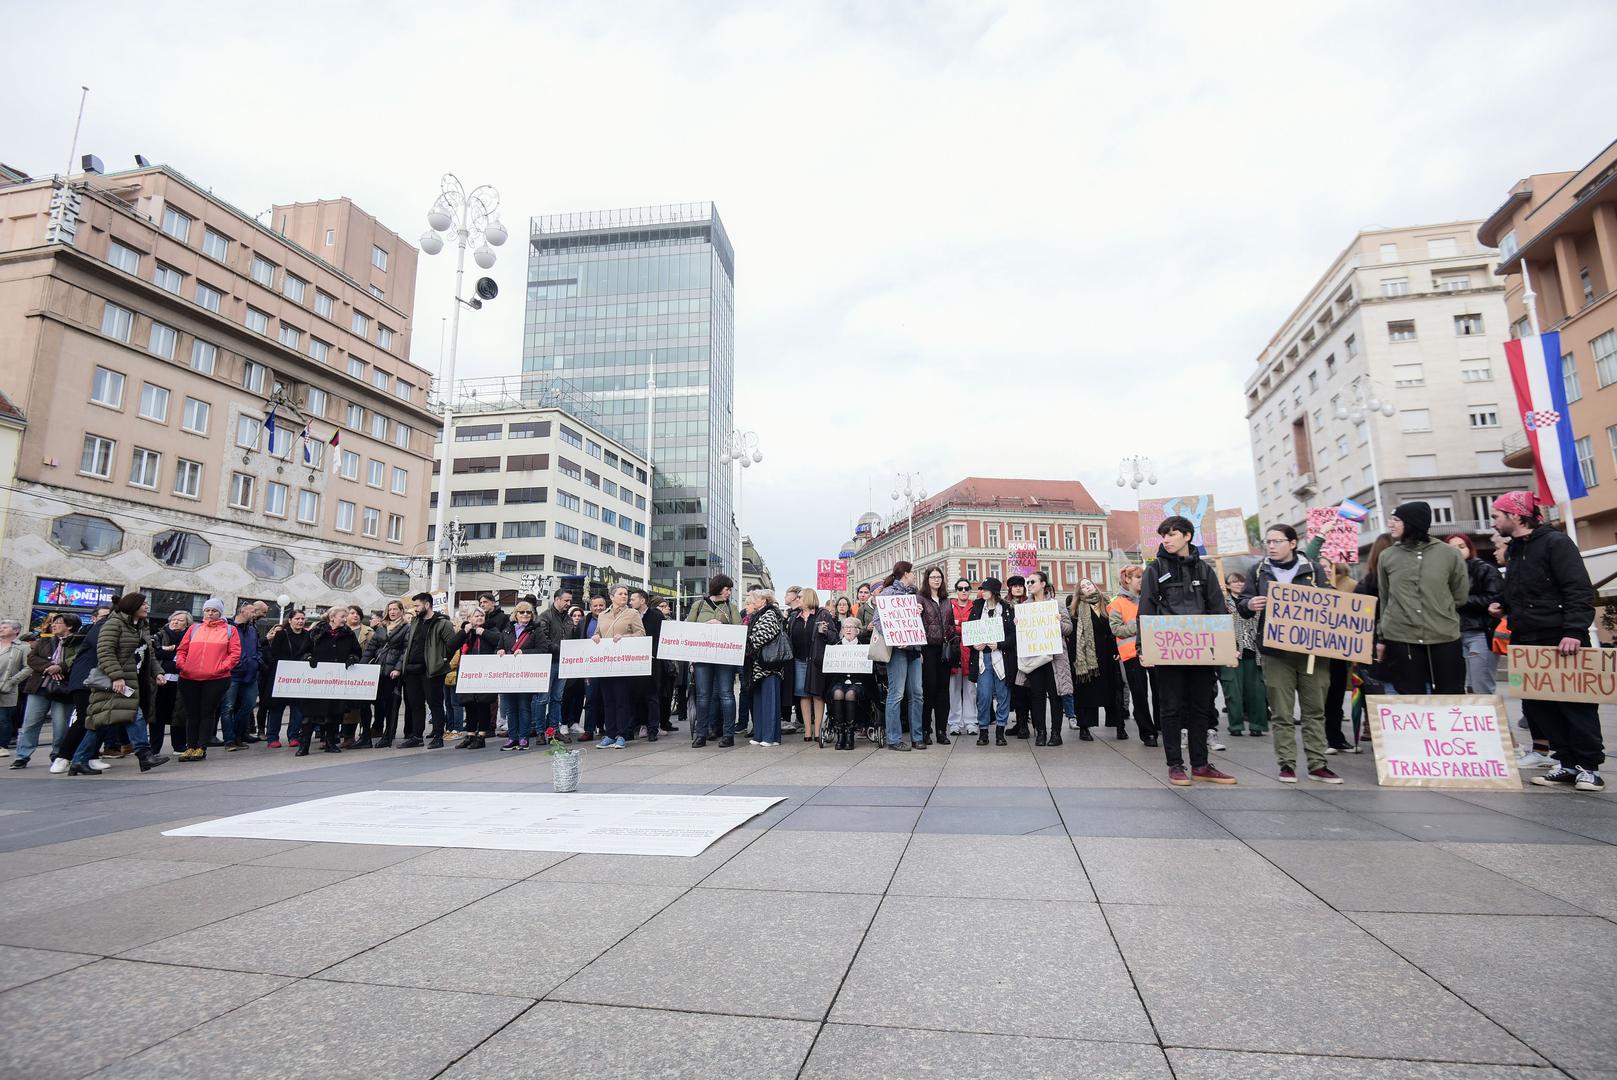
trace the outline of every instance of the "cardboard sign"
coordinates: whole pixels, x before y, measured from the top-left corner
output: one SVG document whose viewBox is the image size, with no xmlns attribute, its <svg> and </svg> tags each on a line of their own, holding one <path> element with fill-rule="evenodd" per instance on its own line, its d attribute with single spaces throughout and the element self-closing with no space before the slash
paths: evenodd
<svg viewBox="0 0 1617 1080">
<path fill-rule="evenodd" d="M 1225 557 L 1250 554 L 1252 546 L 1248 535 L 1245 518 L 1241 508 L 1214 511 L 1214 540 L 1217 554 Z"/>
<path fill-rule="evenodd" d="M 502 656 L 483 654 L 463 654 L 459 662 L 456 689 L 458 693 L 547 693 L 550 687 L 551 657 L 548 653 L 538 654 L 523 653 Z"/>
<path fill-rule="evenodd" d="M 1184 516 L 1194 525 L 1193 541 L 1200 554 L 1211 556 L 1218 554 L 1216 532 L 1214 528 L 1215 514 L 1214 497 L 1209 494 L 1196 496 L 1179 496 L 1160 499 L 1141 499 L 1139 505 L 1139 524 L 1142 549 L 1148 552 L 1154 548 L 1158 525 L 1169 516 Z"/>
<path fill-rule="evenodd" d="M 1525 699 L 1607 704 L 1617 701 L 1617 649 L 1584 648 L 1565 656 L 1554 646 L 1510 645 L 1509 650 L 1509 682 L 1518 697 Z"/>
<path fill-rule="evenodd" d="M 1384 786 L 1465 789 L 1519 790 L 1521 786 L 1515 763 L 1513 743 L 1502 699 L 1483 695 L 1428 696 L 1367 696 L 1368 721 L 1371 728 L 1379 784 Z"/>
<path fill-rule="evenodd" d="M 881 632 L 886 643 L 892 648 L 923 646 L 926 640 L 925 628 L 922 620 L 918 599 L 915 595 L 882 595 L 873 598 L 877 606 Z"/>
<path fill-rule="evenodd" d="M 1038 571 L 1039 567 L 1036 546 L 1030 543 L 1017 543 L 1010 548 L 1009 559 L 1013 574 L 1026 577 Z"/>
<path fill-rule="evenodd" d="M 1232 615 L 1143 615 L 1139 617 L 1140 627 L 1139 641 L 1141 661 L 1146 666 L 1235 666 L 1239 660 Z"/>
<path fill-rule="evenodd" d="M 1284 584 L 1277 581 L 1268 584 L 1262 646 L 1278 650 L 1362 663 L 1373 662 L 1376 601 L 1375 597 L 1298 584 Z"/>
<path fill-rule="evenodd" d="M 665 620 L 662 626 L 657 652 L 658 659 L 674 661 L 687 661 L 738 666 L 743 663 L 746 643 L 747 627 L 743 625 L 710 624 L 703 622 L 676 622 Z"/>
<path fill-rule="evenodd" d="M 1014 610 L 1014 614 L 1017 637 L 1017 655 L 1029 657 L 1063 654 L 1064 648 L 1060 627 L 1060 615 L 1056 600 L 1019 603 Z"/>
<path fill-rule="evenodd" d="M 380 665 L 356 665 L 350 668 L 336 663 L 310 665 L 302 661 L 289 660 L 278 663 L 271 693 L 274 698 L 292 700 L 343 700 L 366 701 L 375 699 L 381 671 Z"/>
<path fill-rule="evenodd" d="M 601 678 L 643 676 L 650 675 L 652 668 L 652 639 L 648 636 L 626 637 L 615 643 L 608 637 L 597 643 L 589 638 L 565 640 L 560 643 L 560 660 L 557 677 L 563 680 L 578 678 Z"/>
<path fill-rule="evenodd" d="M 822 671 L 826 674 L 870 674 L 873 670 L 873 663 L 868 654 L 868 645 L 859 643 L 828 645 L 825 650 Z"/>
<path fill-rule="evenodd" d="M 846 591 L 848 584 L 848 559 L 817 559 L 816 589 L 821 592 L 833 592 Z"/>
<path fill-rule="evenodd" d="M 961 626 L 962 644 L 968 647 L 991 644 L 1001 644 L 1005 639 L 1003 620 L 997 616 L 992 618 L 967 619 Z"/>
</svg>

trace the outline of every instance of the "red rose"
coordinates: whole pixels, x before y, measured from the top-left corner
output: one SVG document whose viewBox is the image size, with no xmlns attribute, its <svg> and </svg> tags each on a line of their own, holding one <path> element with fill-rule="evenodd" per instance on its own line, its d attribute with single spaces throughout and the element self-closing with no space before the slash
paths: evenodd
<svg viewBox="0 0 1617 1080">
<path fill-rule="evenodd" d="M 545 734 L 547 738 L 552 738 L 556 735 L 556 730 L 553 726 L 546 729 Z"/>
</svg>

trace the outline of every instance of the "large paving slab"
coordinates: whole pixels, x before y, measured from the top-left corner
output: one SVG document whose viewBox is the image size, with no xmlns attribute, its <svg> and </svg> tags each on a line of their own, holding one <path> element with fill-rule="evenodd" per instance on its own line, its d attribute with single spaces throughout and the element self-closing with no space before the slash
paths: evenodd
<svg viewBox="0 0 1617 1080">
<path fill-rule="evenodd" d="M 1166 1050 L 1177 1080 L 1555 1080 L 1561 1074 L 1543 1067 L 1463 1064 L 1448 1062 L 1347 1057 L 1334 1057 L 1172 1048 Z"/>
<path fill-rule="evenodd" d="M 730 859 L 703 882 L 705 887 L 806 892 L 814 891 L 881 894 L 885 892 L 910 838 L 902 833 L 821 832 L 778 830 L 770 831 Z"/>
<path fill-rule="evenodd" d="M 1244 844 L 1234 840 L 1193 840 L 1146 838 L 1079 837 L 1073 841 L 1089 879 L 1101 901 L 1111 903 L 1230 907 L 1249 909 L 1272 907 L 1324 907 L 1319 899 Z"/>
<path fill-rule="evenodd" d="M 1064 837 L 989 836 L 918 834 L 911 839 L 889 890 L 890 895 L 962 898 L 989 898 L 1091 901 L 1095 898 L 1070 840 Z"/>
<path fill-rule="evenodd" d="M 1617 920 L 1617 846 L 1579 848 L 1576 859 L 1576 872 L 1570 872 L 1565 850 L 1553 846 L 1525 844 L 1454 843 L 1438 845 L 1446 851 L 1594 914 Z"/>
<path fill-rule="evenodd" d="M 860 1026 L 832 1023 L 822 1029 L 801 1075 L 806 1080 L 844 1080 L 848 1078 L 907 1077 L 958 1080 L 1068 1080 L 1079 1077 L 1103 1077 L 1109 1080 L 1171 1080 L 1172 1074 L 1159 1048 L 1150 1045 L 973 1033 Z"/>
<path fill-rule="evenodd" d="M 101 957 L 79 953 L 7 946 L 0 946 L 0 992 L 98 961 Z"/>
</svg>

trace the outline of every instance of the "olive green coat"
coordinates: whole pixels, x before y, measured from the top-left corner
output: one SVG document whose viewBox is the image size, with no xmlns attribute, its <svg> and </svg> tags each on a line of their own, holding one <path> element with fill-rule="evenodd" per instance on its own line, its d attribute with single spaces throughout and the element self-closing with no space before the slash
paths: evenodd
<svg viewBox="0 0 1617 1080">
<path fill-rule="evenodd" d="M 112 681 L 124 680 L 136 693 L 126 697 L 111 690 L 91 690 L 86 727 L 95 730 L 134 722 L 141 697 L 141 682 L 153 687 L 160 669 L 147 627 L 144 623 L 136 624 L 130 615 L 116 611 L 108 616 L 98 635 L 96 646 L 96 666 Z M 144 649 L 138 660 L 136 654 L 143 645 Z"/>
</svg>

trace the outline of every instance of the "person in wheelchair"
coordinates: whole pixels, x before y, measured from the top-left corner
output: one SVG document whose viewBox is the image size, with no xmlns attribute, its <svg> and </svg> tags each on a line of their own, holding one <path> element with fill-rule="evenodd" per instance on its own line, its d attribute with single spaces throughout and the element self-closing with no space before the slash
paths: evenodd
<svg viewBox="0 0 1617 1080">
<path fill-rule="evenodd" d="M 839 675 L 827 675 L 823 694 L 827 702 L 831 730 L 835 737 L 837 750 L 854 750 L 856 728 L 871 726 L 868 703 L 873 700 L 873 675 L 844 673 Z M 860 618 L 849 616 L 841 619 L 840 644 L 858 644 L 864 627 Z"/>
</svg>

